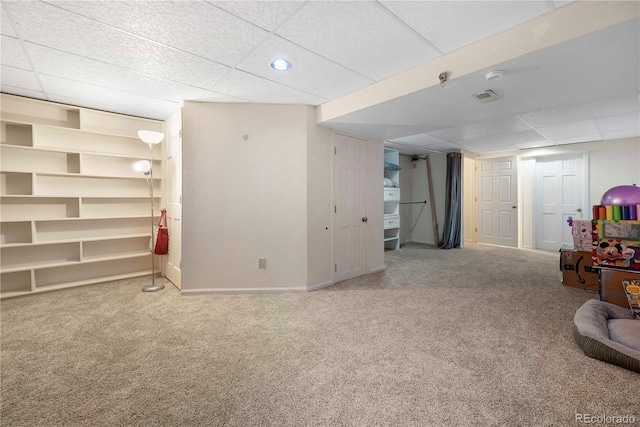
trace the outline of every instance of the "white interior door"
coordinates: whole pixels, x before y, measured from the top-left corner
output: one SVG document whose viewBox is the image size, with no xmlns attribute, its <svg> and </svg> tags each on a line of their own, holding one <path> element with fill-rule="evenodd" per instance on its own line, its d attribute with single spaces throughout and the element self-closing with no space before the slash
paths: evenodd
<svg viewBox="0 0 640 427">
<path fill-rule="evenodd" d="M 181 111 L 175 114 L 166 122 L 167 144 L 164 153 L 164 166 L 166 169 L 163 174 L 164 179 L 166 183 L 165 191 L 166 197 L 167 221 L 169 236 L 169 252 L 166 257 L 165 276 L 174 284 L 181 289 L 181 259 L 182 191 L 182 139 L 181 135 L 182 119 Z"/>
<path fill-rule="evenodd" d="M 518 247 L 517 183 L 517 175 L 516 156 L 500 158 L 481 160 L 477 160 L 477 206 L 478 210 L 477 221 L 478 230 L 477 235 L 478 242 L 505 246 Z"/>
<path fill-rule="evenodd" d="M 563 244 L 572 244 L 573 240 L 570 228 L 567 221 L 570 216 L 576 219 L 583 219 L 584 181 L 583 160 L 581 155 L 568 156 L 536 159 L 536 220 L 536 245 L 538 249 L 558 251 Z"/>
<path fill-rule="evenodd" d="M 338 134 L 334 134 L 334 250 L 334 262 L 335 266 L 334 281 L 337 282 L 358 276 L 366 273 L 367 255 L 366 251 L 367 231 L 366 184 L 366 141 L 361 139 Z"/>
</svg>

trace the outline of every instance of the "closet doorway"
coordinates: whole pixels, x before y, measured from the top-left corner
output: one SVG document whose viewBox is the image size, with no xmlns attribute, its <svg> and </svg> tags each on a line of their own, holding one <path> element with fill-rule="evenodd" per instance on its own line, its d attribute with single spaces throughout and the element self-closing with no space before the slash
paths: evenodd
<svg viewBox="0 0 640 427">
<path fill-rule="evenodd" d="M 334 160 L 333 164 L 334 182 L 334 214 L 333 229 L 334 283 L 362 275 L 367 272 L 367 226 L 366 171 L 367 167 L 366 140 L 334 133 Z"/>
<path fill-rule="evenodd" d="M 568 224 L 569 217 L 576 219 L 582 219 L 586 217 L 584 212 L 585 188 L 584 184 L 585 180 L 583 154 L 536 158 L 535 203 L 534 222 L 536 241 L 536 249 L 556 251 L 564 244 L 573 244 L 571 228 Z"/>
<path fill-rule="evenodd" d="M 476 178 L 477 192 L 477 242 L 513 247 L 518 247 L 517 178 L 517 162 L 515 156 L 482 160 L 477 160 L 477 174 Z"/>
</svg>

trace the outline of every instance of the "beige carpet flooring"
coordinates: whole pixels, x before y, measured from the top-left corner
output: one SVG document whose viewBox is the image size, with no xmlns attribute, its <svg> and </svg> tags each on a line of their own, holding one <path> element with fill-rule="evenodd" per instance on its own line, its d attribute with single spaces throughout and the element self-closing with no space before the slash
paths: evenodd
<svg viewBox="0 0 640 427">
<path fill-rule="evenodd" d="M 640 416 L 638 374 L 586 357 L 572 339 L 572 318 L 578 306 L 595 295 L 560 285 L 559 254 L 473 245 L 463 249 L 445 250 L 410 244 L 399 251 L 385 253 L 387 270 L 308 293 L 245 295 L 182 296 L 172 285 L 157 294 L 139 291 L 148 279 L 121 281 L 1 301 L 1 426 L 534 426 L 573 426 L 576 414 Z"/>
</svg>

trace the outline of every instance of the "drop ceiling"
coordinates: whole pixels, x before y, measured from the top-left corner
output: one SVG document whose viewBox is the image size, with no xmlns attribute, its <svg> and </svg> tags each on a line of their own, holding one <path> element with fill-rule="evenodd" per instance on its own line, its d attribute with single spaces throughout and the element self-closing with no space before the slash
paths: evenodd
<svg viewBox="0 0 640 427">
<path fill-rule="evenodd" d="M 583 6 L 580 2 L 556 1 L 58 1 L 1 1 L 1 92 L 132 115 L 164 120 L 179 108 L 180 101 L 286 103 L 320 106 L 347 105 L 354 96 L 367 101 L 385 83 L 390 88 L 384 101 L 354 105 L 321 122 L 324 126 L 386 141 L 406 154 L 458 150 L 483 153 L 580 142 L 638 137 L 640 133 L 640 35 L 639 2 L 606 2 L 607 10 L 633 10 L 613 24 L 594 22 L 594 30 L 547 46 L 513 54 L 506 60 L 487 63 L 487 57 L 474 56 L 474 47 L 498 37 L 507 37 L 533 22 L 546 32 L 560 13 L 568 19 Z M 450 75 L 445 85 L 427 84 L 416 90 L 403 90 L 402 76 L 431 64 L 437 64 Z M 473 72 L 446 69 L 449 59 L 467 52 L 465 59 Z M 290 60 L 294 67 L 285 73 L 272 70 L 268 64 L 279 55 Z M 483 105 L 471 95 L 490 88 L 502 99 Z M 505 71 L 501 80 L 487 81 L 484 74 L 497 69 Z M 518 50 L 516 37 L 509 51 Z"/>
</svg>

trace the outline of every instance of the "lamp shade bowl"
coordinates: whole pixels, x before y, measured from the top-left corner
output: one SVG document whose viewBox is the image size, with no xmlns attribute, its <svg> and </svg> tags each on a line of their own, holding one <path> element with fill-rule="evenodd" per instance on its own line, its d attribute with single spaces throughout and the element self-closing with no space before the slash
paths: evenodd
<svg viewBox="0 0 640 427">
<path fill-rule="evenodd" d="M 164 134 L 160 132 L 144 130 L 139 130 L 137 133 L 139 138 L 144 142 L 150 145 L 154 145 L 160 143 L 164 138 Z"/>
<path fill-rule="evenodd" d="M 148 174 L 151 170 L 151 163 L 147 160 L 140 160 L 134 164 L 134 168 L 136 171 L 144 173 L 144 174 Z"/>
</svg>

